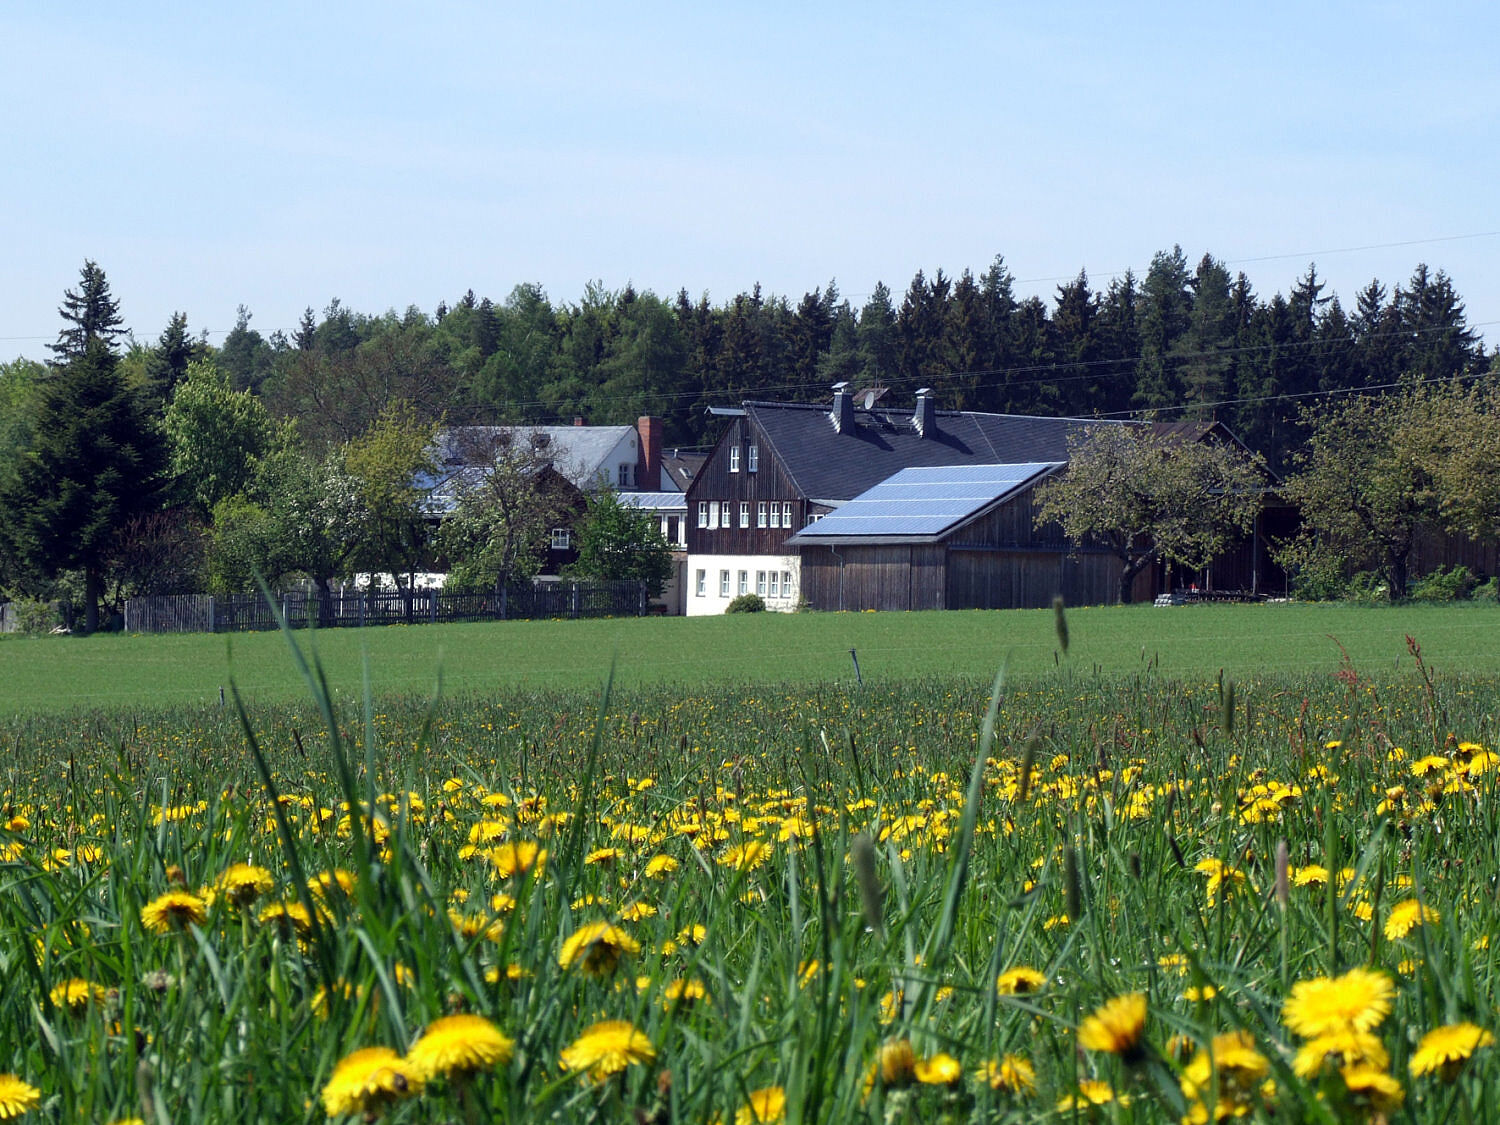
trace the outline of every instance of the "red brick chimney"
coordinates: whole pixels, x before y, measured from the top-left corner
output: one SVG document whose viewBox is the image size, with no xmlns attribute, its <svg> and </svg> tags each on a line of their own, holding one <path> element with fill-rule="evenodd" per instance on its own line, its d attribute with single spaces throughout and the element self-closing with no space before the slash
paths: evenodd
<svg viewBox="0 0 1500 1125">
<path fill-rule="evenodd" d="M 636 427 L 639 435 L 638 460 L 636 475 L 637 488 L 643 491 L 659 491 L 661 486 L 662 436 L 663 425 L 661 420 L 648 416 L 640 416 Z"/>
<path fill-rule="evenodd" d="M 573 419 L 573 425 L 576 427 L 582 427 L 586 423 L 582 415 L 575 415 Z"/>
</svg>

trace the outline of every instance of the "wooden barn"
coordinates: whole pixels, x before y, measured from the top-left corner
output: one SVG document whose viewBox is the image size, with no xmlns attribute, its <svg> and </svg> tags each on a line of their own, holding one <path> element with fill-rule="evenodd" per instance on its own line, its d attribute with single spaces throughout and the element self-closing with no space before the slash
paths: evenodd
<svg viewBox="0 0 1500 1125">
<path fill-rule="evenodd" d="M 1069 604 L 1092 604 L 1111 601 L 1119 588 L 1121 562 L 1108 550 L 1072 547 L 1055 527 L 1036 528 L 1032 515 L 1035 486 L 1065 467 L 1064 462 L 1032 462 L 1015 464 L 905 468 L 793 536 L 786 544 L 800 553 L 803 598 L 811 608 L 830 610 L 906 610 L 1045 607 L 1060 593 Z M 1140 595 L 1149 596 L 1153 575 L 1142 574 Z"/>
</svg>

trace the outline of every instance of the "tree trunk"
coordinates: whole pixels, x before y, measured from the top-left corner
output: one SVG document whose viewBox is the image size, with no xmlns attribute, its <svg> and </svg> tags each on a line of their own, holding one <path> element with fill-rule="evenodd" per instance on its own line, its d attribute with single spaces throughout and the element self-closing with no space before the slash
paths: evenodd
<svg viewBox="0 0 1500 1125">
<path fill-rule="evenodd" d="M 1405 598 L 1408 575 L 1408 562 L 1405 554 L 1399 555 L 1389 554 L 1386 567 L 1388 590 L 1388 601 L 1395 602 Z"/>
<path fill-rule="evenodd" d="M 319 576 L 314 578 L 314 583 L 317 595 L 318 615 L 319 626 L 330 627 L 333 619 L 331 600 L 330 580 L 328 576 Z"/>
<path fill-rule="evenodd" d="M 99 616 L 99 602 L 102 583 L 100 574 L 96 566 L 85 566 L 85 635 L 91 635 L 98 630 Z"/>
</svg>

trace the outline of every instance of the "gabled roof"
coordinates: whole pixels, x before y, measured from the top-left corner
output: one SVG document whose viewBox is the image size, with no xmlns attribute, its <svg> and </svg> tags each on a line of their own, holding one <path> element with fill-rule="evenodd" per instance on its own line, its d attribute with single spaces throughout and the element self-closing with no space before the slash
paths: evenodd
<svg viewBox="0 0 1500 1125">
<path fill-rule="evenodd" d="M 620 505 L 647 511 L 671 513 L 687 513 L 687 504 L 685 494 L 681 492 L 657 492 L 623 491 L 616 494 Z"/>
<path fill-rule="evenodd" d="M 1141 424 L 1122 421 L 934 411 L 936 433 L 919 434 L 910 411 L 879 409 L 853 411 L 853 424 L 841 432 L 834 429 L 828 405 L 745 402 L 744 411 L 757 424 L 801 495 L 814 501 L 836 504 L 850 499 L 908 467 L 1067 462 L 1069 436 L 1087 427 Z"/>
<path fill-rule="evenodd" d="M 966 465 L 904 468 L 789 538 L 788 546 L 852 543 L 933 543 L 1063 466 L 1064 462 L 1030 462 L 1018 464 Z"/>
<path fill-rule="evenodd" d="M 439 464 L 449 473 L 489 460 L 498 446 L 507 441 L 525 441 L 536 449 L 538 457 L 548 459 L 559 473 L 581 490 L 593 490 L 601 475 L 612 485 L 617 478 L 610 457 L 622 444 L 636 435 L 635 427 L 627 425 L 611 426 L 474 426 L 454 427 L 443 431 L 438 435 Z M 633 464 L 636 456 L 632 451 L 629 459 Z"/>
</svg>

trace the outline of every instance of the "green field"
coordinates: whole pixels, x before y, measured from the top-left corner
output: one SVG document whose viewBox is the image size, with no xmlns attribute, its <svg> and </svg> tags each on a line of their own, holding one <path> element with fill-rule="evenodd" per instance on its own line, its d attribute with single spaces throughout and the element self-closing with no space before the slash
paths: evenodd
<svg viewBox="0 0 1500 1125">
<path fill-rule="evenodd" d="M 366 667 L 374 694 L 433 694 L 441 670 L 444 695 L 598 687 L 614 659 L 622 688 L 662 683 L 698 688 L 721 684 L 826 683 L 853 679 L 852 647 L 866 681 L 885 682 L 936 675 L 989 676 L 1003 662 L 1020 678 L 1051 672 L 1058 648 L 1052 611 L 757 615 L 735 617 L 526 622 L 323 631 L 314 640 L 336 694 L 359 699 Z M 1341 645 L 1360 670 L 1370 674 L 1410 666 L 1405 636 L 1416 637 L 1430 666 L 1455 673 L 1500 674 L 1500 612 L 1492 605 L 1361 607 L 1290 605 L 1090 608 L 1070 610 L 1070 665 L 1088 673 L 1127 674 L 1151 668 L 1166 678 L 1198 679 L 1275 672 L 1333 673 L 1341 665 Z M 6 638 L 0 641 L 0 713 L 212 702 L 232 677 L 250 701 L 281 702 L 304 696 L 283 639 L 273 634 L 100 636 L 89 638 Z"/>
</svg>

